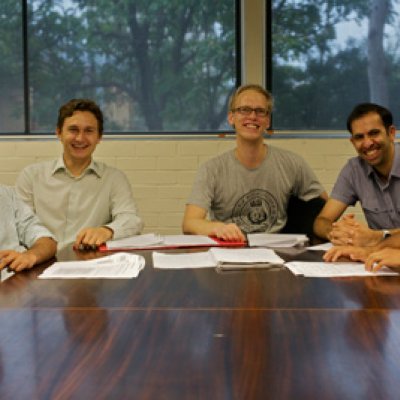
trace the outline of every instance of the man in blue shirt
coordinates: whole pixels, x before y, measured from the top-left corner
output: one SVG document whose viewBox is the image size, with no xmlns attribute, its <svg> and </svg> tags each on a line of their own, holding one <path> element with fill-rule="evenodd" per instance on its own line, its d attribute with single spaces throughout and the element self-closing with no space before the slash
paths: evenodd
<svg viewBox="0 0 400 400">
<path fill-rule="evenodd" d="M 0 185 L 0 257 L 0 270 L 6 267 L 13 270 L 18 271 L 29 268 L 54 256 L 57 246 L 52 234 L 41 224 L 38 219 L 33 213 L 16 195 L 15 191 L 11 188 L 6 186 Z"/>
<path fill-rule="evenodd" d="M 356 106 L 348 118 L 347 127 L 351 135 L 350 139 L 359 156 L 349 160 L 340 173 L 328 201 L 315 221 L 314 226 L 314 231 L 317 236 L 328 239 L 335 245 L 373 246 L 387 237 L 400 231 L 400 146 L 394 143 L 395 137 L 395 129 L 391 112 L 384 107 L 371 103 L 363 103 Z M 358 200 L 361 204 L 368 226 L 363 223 L 356 221 L 353 214 L 345 215 L 341 220 L 337 221 L 349 206 L 355 205 Z"/>
</svg>

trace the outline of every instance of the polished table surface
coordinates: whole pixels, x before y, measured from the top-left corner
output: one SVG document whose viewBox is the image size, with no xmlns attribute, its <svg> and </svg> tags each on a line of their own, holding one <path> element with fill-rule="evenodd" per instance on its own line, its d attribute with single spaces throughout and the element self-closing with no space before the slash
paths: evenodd
<svg viewBox="0 0 400 400">
<path fill-rule="evenodd" d="M 400 278 L 386 277 L 327 279 L 296 277 L 285 269 L 218 272 L 214 269 L 182 270 L 156 270 L 152 268 L 151 252 L 138 252 L 146 257 L 146 267 L 135 280 L 38 280 L 37 276 L 47 265 L 18 274 L 0 284 L 0 399 L 316 399 L 400 399 Z M 318 260 L 322 253 L 287 249 L 281 256 L 288 259 Z M 58 260 L 84 259 L 105 255 L 94 252 L 82 253 L 69 249 L 58 254 Z"/>
</svg>

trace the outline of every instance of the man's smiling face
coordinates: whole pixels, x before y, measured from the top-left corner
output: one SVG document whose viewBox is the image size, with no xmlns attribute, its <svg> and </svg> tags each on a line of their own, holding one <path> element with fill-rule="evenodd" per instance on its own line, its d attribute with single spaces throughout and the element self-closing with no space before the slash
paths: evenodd
<svg viewBox="0 0 400 400">
<path fill-rule="evenodd" d="M 351 127 L 352 135 L 350 139 L 359 156 L 372 166 L 378 170 L 384 169 L 386 165 L 391 165 L 393 156 L 393 146 L 395 135 L 395 130 L 394 126 L 389 127 L 387 131 L 378 113 L 374 112 L 370 112 L 357 119 L 352 122 Z"/>
<path fill-rule="evenodd" d="M 91 160 L 91 157 L 98 143 L 100 142 L 101 138 L 98 127 L 98 122 L 94 114 L 88 111 L 76 111 L 69 117 L 65 118 L 62 128 L 56 132 L 58 137 L 62 143 L 64 148 L 64 159 L 72 164 L 76 162 L 89 164 Z"/>
<path fill-rule="evenodd" d="M 270 118 L 269 105 L 266 98 L 259 92 L 249 89 L 239 94 L 236 100 L 232 111 L 229 112 L 228 117 L 228 121 L 234 128 L 236 130 L 237 138 L 241 140 L 252 141 L 263 141 L 263 135 L 270 125 Z M 239 110 L 248 108 L 253 109 L 249 115 L 245 115 Z M 257 115 L 261 113 L 254 110 L 267 110 L 266 115 Z"/>
</svg>

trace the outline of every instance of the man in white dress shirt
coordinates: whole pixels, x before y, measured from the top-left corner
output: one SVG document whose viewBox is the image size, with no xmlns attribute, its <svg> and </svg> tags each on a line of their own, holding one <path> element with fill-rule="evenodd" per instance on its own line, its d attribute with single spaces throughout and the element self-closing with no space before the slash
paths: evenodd
<svg viewBox="0 0 400 400">
<path fill-rule="evenodd" d="M 103 131 L 103 115 L 96 103 L 87 99 L 72 99 L 60 108 L 57 123 L 56 134 L 63 146 L 63 155 L 57 159 L 30 165 L 23 170 L 17 179 L 16 186 L 18 194 L 33 210 L 42 222 L 56 237 L 60 248 L 73 243 L 75 247 L 95 247 L 111 239 L 118 239 L 140 233 L 144 223 L 137 214 L 130 184 L 122 171 L 92 159 L 92 155 L 101 139 Z"/>
</svg>

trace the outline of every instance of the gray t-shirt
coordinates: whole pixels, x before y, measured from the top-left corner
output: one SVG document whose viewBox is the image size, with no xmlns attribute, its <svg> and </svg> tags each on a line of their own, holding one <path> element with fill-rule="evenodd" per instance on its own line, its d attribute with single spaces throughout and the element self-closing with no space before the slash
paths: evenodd
<svg viewBox="0 0 400 400">
<path fill-rule="evenodd" d="M 306 201 L 319 196 L 324 190 L 313 172 L 301 156 L 286 150 L 280 149 L 269 145 L 267 155 L 261 165 L 254 169 L 249 169 L 243 166 L 236 158 L 233 149 L 209 160 L 200 166 L 187 204 L 196 205 L 208 211 L 211 219 L 227 223 L 234 222 L 246 233 L 255 232 L 278 232 L 285 226 L 287 218 L 286 212 L 289 196 L 294 195 Z"/>
</svg>

